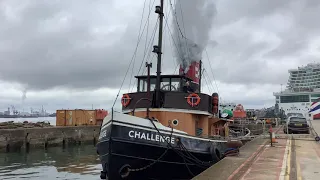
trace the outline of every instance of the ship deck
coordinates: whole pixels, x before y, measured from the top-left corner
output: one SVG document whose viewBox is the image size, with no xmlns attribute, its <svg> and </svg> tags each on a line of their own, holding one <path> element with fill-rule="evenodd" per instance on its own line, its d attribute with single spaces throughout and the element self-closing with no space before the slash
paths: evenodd
<svg viewBox="0 0 320 180">
<path fill-rule="evenodd" d="M 282 127 L 278 127 L 276 134 L 276 139 L 277 143 L 274 143 L 271 147 L 269 138 L 263 136 L 255 139 L 241 147 L 239 156 L 235 157 L 227 157 L 222 160 L 194 178 L 194 180 L 207 180 L 211 179 L 220 180 L 252 180 L 256 179 L 271 180 L 311 179 L 309 180 L 319 179 L 320 167 L 320 143 L 315 141 L 314 137 L 315 133 L 309 134 L 311 135 L 299 134 L 287 135 L 282 132 Z M 311 122 L 315 131 L 320 135 L 320 120 L 316 120 Z"/>
</svg>

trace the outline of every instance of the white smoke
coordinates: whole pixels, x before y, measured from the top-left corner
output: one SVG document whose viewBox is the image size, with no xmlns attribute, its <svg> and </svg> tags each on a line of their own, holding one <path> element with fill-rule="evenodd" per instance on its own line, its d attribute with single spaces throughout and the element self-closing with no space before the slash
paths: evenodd
<svg viewBox="0 0 320 180">
<path fill-rule="evenodd" d="M 213 18 L 215 17 L 216 13 L 216 6 L 212 0 L 176 0 L 174 5 L 173 18 L 172 16 L 174 30 L 173 34 L 175 43 L 179 47 L 175 48 L 175 57 L 177 61 L 182 67 L 186 73 L 191 63 L 195 61 L 200 61 L 202 58 L 202 54 L 204 49 L 208 44 L 210 37 L 209 33 L 212 27 Z M 184 37 L 180 34 L 182 33 Z"/>
<path fill-rule="evenodd" d="M 27 88 L 25 88 L 22 92 L 22 101 L 24 102 L 27 97 Z"/>
</svg>

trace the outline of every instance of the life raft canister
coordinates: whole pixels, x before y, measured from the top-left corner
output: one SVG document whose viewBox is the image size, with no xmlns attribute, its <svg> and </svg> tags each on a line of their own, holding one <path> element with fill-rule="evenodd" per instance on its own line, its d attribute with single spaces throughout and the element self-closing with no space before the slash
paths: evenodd
<svg viewBox="0 0 320 180">
<path fill-rule="evenodd" d="M 213 109 L 212 110 L 214 114 L 217 114 L 219 110 L 218 106 L 219 104 L 219 97 L 218 93 L 213 93 L 212 96 L 212 103 Z"/>
</svg>

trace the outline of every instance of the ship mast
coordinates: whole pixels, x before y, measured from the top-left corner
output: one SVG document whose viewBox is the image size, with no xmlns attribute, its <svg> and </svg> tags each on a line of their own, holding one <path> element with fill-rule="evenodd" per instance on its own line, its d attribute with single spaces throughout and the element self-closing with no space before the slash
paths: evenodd
<svg viewBox="0 0 320 180">
<path fill-rule="evenodd" d="M 153 46 L 153 52 L 157 54 L 157 70 L 156 74 L 157 74 L 155 91 L 156 95 L 155 106 L 158 108 L 160 108 L 161 104 L 160 99 L 160 93 L 161 69 L 161 65 L 162 47 L 162 40 L 163 22 L 163 16 L 164 18 L 163 8 L 164 0 L 160 0 L 160 6 L 156 6 L 156 8 L 155 13 L 159 14 L 159 32 L 158 41 L 158 45 Z"/>
</svg>

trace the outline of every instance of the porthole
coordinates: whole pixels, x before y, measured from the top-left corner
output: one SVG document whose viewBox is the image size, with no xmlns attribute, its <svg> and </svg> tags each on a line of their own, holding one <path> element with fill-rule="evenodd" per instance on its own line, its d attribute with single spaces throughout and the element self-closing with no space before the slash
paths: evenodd
<svg viewBox="0 0 320 180">
<path fill-rule="evenodd" d="M 179 122 L 177 119 L 174 119 L 172 122 L 173 125 L 176 126 L 180 123 Z"/>
</svg>

